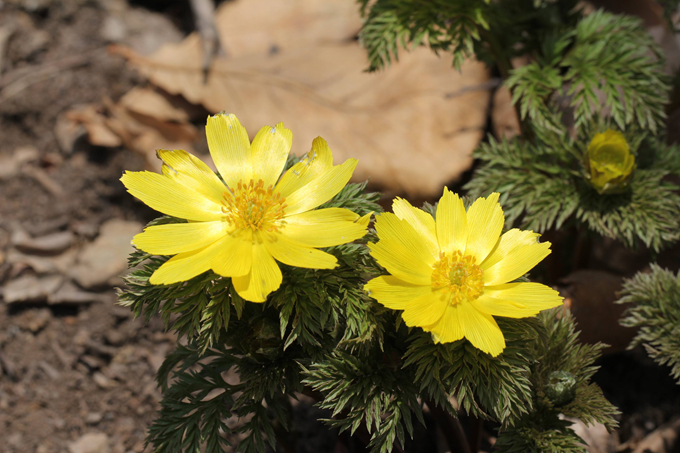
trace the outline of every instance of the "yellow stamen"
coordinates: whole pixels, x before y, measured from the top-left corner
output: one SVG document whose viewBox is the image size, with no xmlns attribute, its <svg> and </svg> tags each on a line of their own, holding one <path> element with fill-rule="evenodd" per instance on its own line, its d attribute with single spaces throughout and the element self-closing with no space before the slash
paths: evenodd
<svg viewBox="0 0 680 453">
<path fill-rule="evenodd" d="M 286 223 L 282 220 L 286 206 L 285 199 L 278 193 L 274 193 L 273 185 L 265 188 L 263 179 L 256 180 L 251 180 L 246 184 L 240 181 L 234 189 L 223 193 L 222 212 L 227 216 L 227 220 L 238 229 L 250 229 L 254 231 L 264 230 L 272 232 L 277 230 Z"/>
<path fill-rule="evenodd" d="M 450 304 L 455 305 L 465 300 L 473 300 L 478 298 L 483 292 L 484 283 L 482 278 L 483 276 L 483 271 L 479 266 L 475 264 L 475 257 L 468 255 L 463 255 L 460 251 L 455 251 L 449 257 L 440 252 L 440 259 L 432 266 L 434 268 L 431 279 L 432 285 L 434 289 L 444 289 L 450 292 Z"/>
</svg>

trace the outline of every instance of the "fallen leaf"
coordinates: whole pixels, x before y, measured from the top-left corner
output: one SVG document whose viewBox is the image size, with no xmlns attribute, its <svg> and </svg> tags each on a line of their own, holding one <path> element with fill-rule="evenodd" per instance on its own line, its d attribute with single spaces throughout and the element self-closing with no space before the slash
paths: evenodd
<svg viewBox="0 0 680 453">
<path fill-rule="evenodd" d="M 165 46 L 152 56 L 144 57 L 126 48 L 116 47 L 114 51 L 123 55 L 154 84 L 173 94 L 181 94 L 190 102 L 203 105 L 210 112 L 228 111 L 235 113 L 252 135 L 263 125 L 283 121 L 295 134 L 293 153 L 303 154 L 317 135 L 325 137 L 339 162 L 354 156 L 361 162 L 354 175 L 357 180 L 369 179 L 385 191 L 425 197 L 438 195 L 443 185 L 454 180 L 472 164 L 471 153 L 483 135 L 489 98 L 488 72 L 480 62 L 467 61 L 460 74 L 453 70 L 450 56 L 439 58 L 423 47 L 404 54 L 398 64 L 381 73 L 365 73 L 366 58 L 364 50 L 356 43 L 300 48 L 270 56 L 257 55 L 215 60 L 206 81 L 201 68 L 202 60 L 199 42 L 190 37 L 181 44 Z"/>
<path fill-rule="evenodd" d="M 357 2 L 344 0 L 238 0 L 223 3 L 215 13 L 215 22 L 222 46 L 229 57 L 257 54 L 265 54 L 293 49 L 299 46 L 308 46 L 314 43 L 322 44 L 346 42 L 353 39 L 358 33 L 362 24 Z"/>
<path fill-rule="evenodd" d="M 661 426 L 651 433 L 640 442 L 633 451 L 633 453 L 670 453 L 678 451 L 680 435 L 680 421 L 677 417 Z"/>
<path fill-rule="evenodd" d="M 110 129 L 106 124 L 106 118 L 97 106 L 93 105 L 87 105 L 78 107 L 69 111 L 64 115 L 67 119 L 81 125 L 86 129 L 88 136 L 88 140 L 92 145 L 106 147 L 116 147 L 122 144 L 121 138 Z"/>
<path fill-rule="evenodd" d="M 186 122 L 190 120 L 192 116 L 190 110 L 192 106 L 182 99 L 175 96 L 171 96 L 166 93 L 151 87 L 135 87 L 123 96 L 120 100 L 118 104 L 132 114 L 136 114 L 154 118 L 160 120 L 174 122 Z"/>
<path fill-rule="evenodd" d="M 140 106 L 141 102 L 152 100 L 157 106 L 170 105 L 170 101 L 165 101 L 149 92 L 140 92 L 133 88 L 132 95 L 125 102 L 115 103 L 109 99 L 105 98 L 101 106 L 89 105 L 77 108 L 66 113 L 66 117 L 71 120 L 83 125 L 88 132 L 88 139 L 92 145 L 108 147 L 123 146 L 145 156 L 147 170 L 157 170 L 159 165 L 156 156 L 156 149 L 184 149 L 193 153 L 193 143 L 198 139 L 198 133 L 195 127 L 184 118 L 182 121 L 167 120 L 168 115 L 178 117 L 182 115 L 179 108 L 169 113 L 159 109 L 157 115 L 153 115 Z M 184 114 L 189 115 L 185 110 Z"/>
</svg>

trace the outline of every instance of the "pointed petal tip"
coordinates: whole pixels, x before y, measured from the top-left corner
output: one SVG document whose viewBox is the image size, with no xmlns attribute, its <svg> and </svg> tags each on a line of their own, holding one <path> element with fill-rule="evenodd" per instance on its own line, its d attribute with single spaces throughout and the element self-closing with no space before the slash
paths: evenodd
<svg viewBox="0 0 680 453">
<path fill-rule="evenodd" d="M 355 222 L 356 223 L 364 227 L 365 228 L 367 228 L 374 213 L 374 211 L 372 211 L 367 214 L 356 219 Z"/>
</svg>

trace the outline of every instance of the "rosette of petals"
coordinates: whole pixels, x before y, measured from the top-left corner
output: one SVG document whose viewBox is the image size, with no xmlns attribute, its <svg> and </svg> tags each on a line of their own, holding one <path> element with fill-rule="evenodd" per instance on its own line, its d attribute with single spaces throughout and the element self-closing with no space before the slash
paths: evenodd
<svg viewBox="0 0 680 453">
<path fill-rule="evenodd" d="M 627 188 L 635 167 L 635 156 L 631 153 L 629 145 L 621 132 L 609 129 L 604 132 L 596 134 L 589 144 L 584 160 L 588 179 L 593 187 L 601 194 L 608 194 L 622 192 Z"/>
<path fill-rule="evenodd" d="M 225 277 L 231 277 L 236 290 L 245 300 L 262 303 L 282 283 L 282 274 L 277 261 L 291 266 L 318 269 L 332 269 L 338 264 L 334 256 L 318 249 L 350 242 L 365 235 L 370 215 L 361 217 L 349 210 L 338 208 L 315 209 L 332 198 L 347 184 L 357 164 L 356 159 L 349 159 L 340 165 L 333 166 L 331 150 L 322 138 L 315 138 L 310 153 L 282 175 L 292 145 L 292 132 L 280 123 L 273 127 L 265 126 L 256 135 L 251 144 L 245 129 L 233 114 L 218 114 L 208 118 L 206 129 L 209 150 L 221 179 L 202 161 L 183 150 L 158 150 L 158 156 L 162 161 L 162 174 L 146 171 L 125 173 L 121 180 L 130 193 L 155 210 L 188 221 L 148 227 L 133 239 L 133 244 L 143 251 L 156 255 L 174 255 L 151 275 L 150 283 L 159 285 L 186 281 L 209 270 Z"/>
<path fill-rule="evenodd" d="M 403 311 L 402 318 L 408 326 L 421 328 L 431 333 L 436 343 L 447 343 L 466 338 L 477 348 L 493 356 L 499 355 L 505 347 L 505 339 L 493 316 L 516 318 L 535 316 L 539 311 L 561 305 L 562 299 L 555 290 L 539 283 L 513 282 L 531 269 L 550 253 L 550 242 L 539 243 L 537 233 L 512 229 L 501 235 L 505 219 L 496 193 L 476 200 L 466 212 L 462 199 L 445 188 L 436 210 L 436 218 L 398 198 L 393 203 L 393 213 L 380 214 L 376 218 L 377 243 L 368 243 L 372 255 L 390 274 L 371 279 L 365 286 L 370 295 L 387 308 Z"/>
</svg>

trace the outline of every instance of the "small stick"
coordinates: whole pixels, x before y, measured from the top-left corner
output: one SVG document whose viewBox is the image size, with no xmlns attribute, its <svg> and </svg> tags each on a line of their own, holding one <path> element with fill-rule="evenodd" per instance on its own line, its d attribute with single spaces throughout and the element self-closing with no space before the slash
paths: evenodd
<svg viewBox="0 0 680 453">
<path fill-rule="evenodd" d="M 203 56 L 203 65 L 204 83 L 206 82 L 209 70 L 213 59 L 218 53 L 221 47 L 220 45 L 219 34 L 216 27 L 214 19 L 214 12 L 215 12 L 213 0 L 190 0 L 190 4 L 195 18 L 197 28 L 202 40 Z"/>
</svg>

